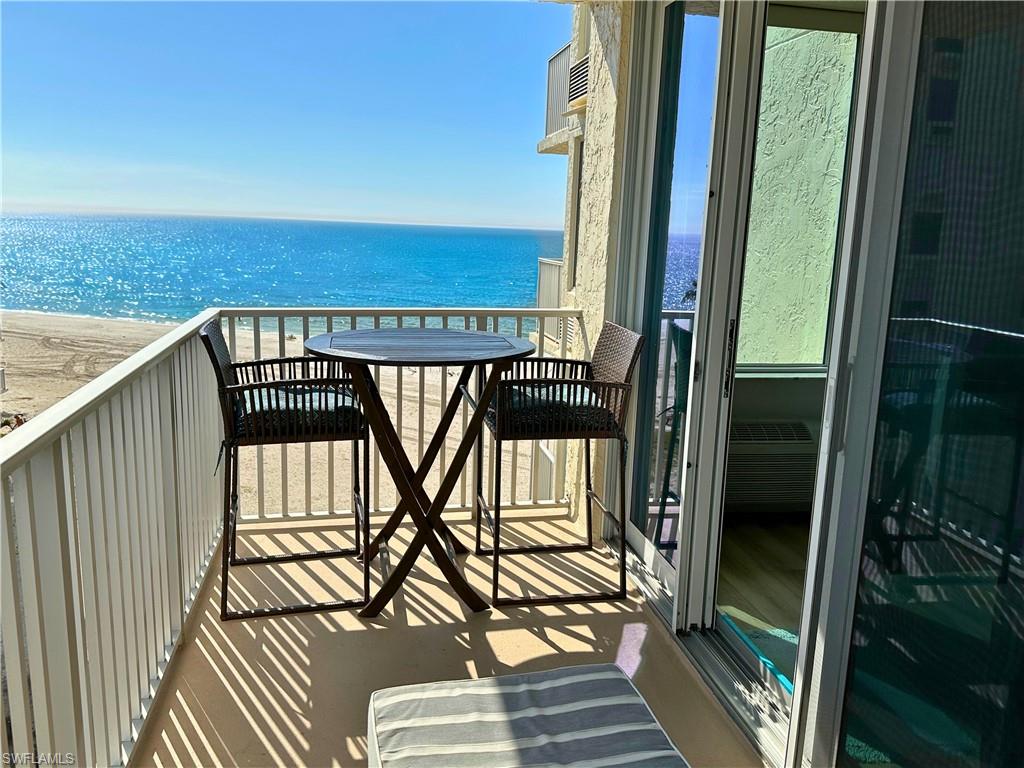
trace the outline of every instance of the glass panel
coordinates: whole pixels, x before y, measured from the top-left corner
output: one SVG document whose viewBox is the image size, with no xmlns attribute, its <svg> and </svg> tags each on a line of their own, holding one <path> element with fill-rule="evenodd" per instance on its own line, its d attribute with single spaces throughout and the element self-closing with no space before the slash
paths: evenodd
<svg viewBox="0 0 1024 768">
<path fill-rule="evenodd" d="M 928 3 L 925 7 L 873 459 L 839 758 L 842 765 L 959 766 L 1024 766 L 1024 567 L 1021 560 L 1024 504 L 1024 141 L 1024 4 Z"/>
<path fill-rule="evenodd" d="M 756 156 L 745 259 L 737 363 L 765 365 L 821 365 L 824 360 L 852 88 L 858 35 L 849 33 L 770 25 L 766 33 Z"/>
<path fill-rule="evenodd" d="M 661 128 L 674 132 L 670 197 L 663 248 L 651 258 L 654 269 L 663 270 L 663 283 L 648 301 L 655 305 L 657 332 L 657 377 L 645 387 L 647 399 L 639 413 L 646 413 L 653 425 L 648 477 L 648 505 L 634 508 L 633 522 L 648 541 L 652 542 L 659 554 L 676 566 L 679 518 L 681 501 L 683 437 L 685 432 L 694 313 L 701 256 L 701 236 L 708 193 L 708 165 L 710 161 L 712 117 L 715 100 L 715 78 L 718 53 L 719 20 L 716 3 L 675 4 L 669 12 L 685 14 L 676 36 L 665 43 L 681 51 L 678 86 L 678 112 L 673 124 Z"/>
<path fill-rule="evenodd" d="M 777 25 L 770 6 L 766 34 L 737 348 L 738 366 L 733 391 L 717 592 L 718 629 L 739 655 L 784 701 L 790 695 L 797 649 L 825 381 L 825 374 L 786 377 L 743 369 L 742 364 L 822 364 L 829 322 L 830 298 L 857 53 L 857 34 L 813 28 L 823 16 L 788 9 L 787 26 Z"/>
</svg>

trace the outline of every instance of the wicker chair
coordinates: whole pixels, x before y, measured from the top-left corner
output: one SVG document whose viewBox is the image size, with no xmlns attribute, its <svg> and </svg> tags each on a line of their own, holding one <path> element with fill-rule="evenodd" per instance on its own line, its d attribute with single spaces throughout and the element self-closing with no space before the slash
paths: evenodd
<svg viewBox="0 0 1024 768">
<path fill-rule="evenodd" d="M 368 603 L 370 584 L 369 562 L 362 562 L 363 578 L 361 598 L 235 611 L 228 610 L 229 566 L 265 564 L 361 555 L 369 544 L 369 438 L 368 427 L 348 378 L 342 377 L 340 363 L 309 357 L 276 358 L 234 363 L 223 337 L 219 320 L 212 320 L 200 329 L 199 334 L 213 364 L 218 384 L 224 427 L 223 451 L 225 455 L 222 566 L 221 619 L 225 620 L 360 607 Z M 352 477 L 356 543 L 354 547 L 284 554 L 240 557 L 236 555 L 238 504 L 238 457 L 239 447 L 322 441 L 349 441 L 352 445 Z M 360 440 L 363 454 L 362 483 L 360 487 Z"/>
<path fill-rule="evenodd" d="M 626 593 L 626 564 L 625 551 L 626 505 L 623 497 L 617 518 L 594 493 L 591 481 L 591 461 L 590 440 L 595 439 L 618 440 L 620 445 L 619 482 L 624 497 L 627 447 L 624 425 L 631 391 L 631 378 L 643 344 L 643 336 L 606 321 L 597 342 L 591 362 L 550 358 L 532 358 L 518 361 L 501 382 L 485 420 L 494 437 L 496 462 L 493 508 L 489 508 L 482 494 L 482 472 L 478 472 L 476 531 L 477 554 L 493 556 L 492 600 L 495 605 L 530 605 L 622 599 Z M 540 440 L 544 439 L 583 439 L 584 445 L 586 492 L 586 541 L 580 543 L 501 547 L 501 445 L 507 440 Z M 526 598 L 499 598 L 500 561 L 502 556 L 545 552 L 558 553 L 589 550 L 593 547 L 592 510 L 595 500 L 604 513 L 616 522 L 619 534 L 619 582 L 616 591 Z M 492 549 L 484 549 L 481 544 L 482 520 L 489 526 L 493 539 Z"/>
</svg>

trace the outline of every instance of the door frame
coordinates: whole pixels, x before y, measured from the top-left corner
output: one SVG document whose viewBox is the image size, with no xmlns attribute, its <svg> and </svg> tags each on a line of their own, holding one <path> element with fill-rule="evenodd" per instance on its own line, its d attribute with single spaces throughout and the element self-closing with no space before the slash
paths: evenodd
<svg viewBox="0 0 1024 768">
<path fill-rule="evenodd" d="M 705 214 L 698 298 L 707 297 L 695 314 L 689 407 L 683 462 L 695 465 L 687 469 L 681 530 L 680 559 L 674 594 L 666 594 L 664 583 L 644 564 L 643 555 L 628 554 L 629 565 L 642 591 L 662 610 L 661 616 L 708 685 L 725 704 L 729 714 L 771 764 L 782 764 L 785 729 L 771 694 L 747 677 L 735 660 L 701 632 L 710 538 L 713 522 L 691 510 L 710 508 L 725 462 L 694 461 L 700 455 L 715 456 L 721 437 L 708 426 L 716 423 L 723 386 L 733 367 L 726 363 L 729 310 L 739 295 L 734 259 L 737 230 L 747 217 L 737 217 L 737 207 L 746 210 L 752 176 L 737 171 L 751 167 L 758 108 L 759 89 L 748 86 L 752 78 L 759 86 L 767 2 L 732 3 L 725 0 L 720 4 L 719 59 L 709 167 L 709 199 Z M 626 125 L 623 192 L 619 208 L 618 269 L 611 317 L 634 327 L 644 327 L 654 179 L 654 156 L 666 2 L 633 5 L 632 77 Z M 629 430 L 641 446 L 650 427 L 634 417 Z M 635 499 L 636 473 L 629 473 L 630 497 Z M 748 152 L 736 154 L 745 141 L 750 147 Z M 701 372 L 694 383 L 693 365 Z"/>
<path fill-rule="evenodd" d="M 834 233 L 824 347 L 821 363 L 797 365 L 746 365 L 736 362 L 737 339 L 742 333 L 741 318 L 753 178 L 757 172 L 757 123 L 759 119 L 766 40 L 762 39 L 760 46 L 751 46 L 751 55 L 760 58 L 752 64 L 747 82 L 737 82 L 734 87 L 754 89 L 749 95 L 752 104 L 756 104 L 753 127 L 744 126 L 749 132 L 749 164 L 742 168 L 746 187 L 734 210 L 736 225 L 731 252 L 732 281 L 728 312 L 730 330 L 725 357 L 725 379 L 717 413 L 715 471 L 707 502 L 717 518 L 709 521 L 703 609 L 700 628 L 720 631 L 709 638 L 739 659 L 744 668 L 761 681 L 783 713 L 793 712 L 796 670 L 787 677 L 780 674 L 770 658 L 766 657 L 718 607 L 717 596 L 720 576 L 729 431 L 732 421 L 732 402 L 725 383 L 748 373 L 793 376 L 820 376 L 825 382 L 816 464 L 814 501 L 810 516 L 807 557 L 808 566 L 803 585 L 800 625 L 808 611 L 812 611 L 810 565 L 824 510 L 822 502 L 829 455 L 828 450 L 835 403 L 837 365 L 832 353 L 842 327 L 842 309 L 849 287 L 844 248 L 848 235 L 846 228 L 851 187 L 857 160 L 855 140 L 858 134 L 859 88 L 864 59 L 865 13 L 855 11 L 797 7 L 769 2 L 762 24 L 765 35 L 770 27 L 784 27 L 858 35 L 852 64 L 855 77 L 850 95 L 841 190 Z M 805 635 L 798 634 L 797 659 L 801 658 Z M 786 743 L 782 731 L 773 729 L 776 743 Z"/>
<path fill-rule="evenodd" d="M 705 544 L 709 527 L 691 511 L 707 501 L 708 467 L 695 460 L 708 444 L 706 397 L 717 399 L 732 369 L 725 364 L 727 323 L 719 318 L 728 312 L 728 304 L 720 299 L 726 291 L 739 295 L 732 263 L 737 217 L 722 201 L 732 206 L 749 198 L 750 179 L 736 186 L 725 183 L 735 172 L 731 147 L 740 145 L 749 131 L 756 127 L 757 102 L 746 85 L 752 75 L 759 79 L 761 57 L 751 55 L 751 45 L 762 46 L 766 0 L 742 4 L 720 3 L 719 56 L 709 169 L 709 198 L 705 211 L 697 306 L 694 317 L 689 403 L 682 456 L 685 466 L 679 549 L 681 567 L 675 575 L 670 624 L 674 630 L 685 632 L 702 625 L 695 612 L 703 610 L 703 592 L 709 553 Z M 674 3 L 638 4 L 633 44 L 637 53 L 632 62 L 640 71 L 630 103 L 631 115 L 639 117 L 627 127 L 626 176 L 634 185 L 624 185 L 619 252 L 630 256 L 620 262 L 617 295 L 628 297 L 612 316 L 646 330 L 660 327 L 660 307 L 655 313 L 645 298 L 664 282 L 663 270 L 653 271 L 648 255 L 663 238 L 672 165 L 663 161 L 674 150 L 675 92 L 679 74 L 665 82 L 663 75 L 674 62 L 678 72 L 678 60 L 663 61 L 668 15 L 676 12 L 681 25 L 686 3 Z M 635 527 L 629 543 L 639 545 L 634 571 L 645 577 L 650 591 L 657 594 L 671 575 L 652 567 L 651 547 L 639 542 Z M 631 492 L 647 482 L 649 458 L 637 449 L 629 479 L 631 503 L 639 503 L 640 494 Z M 638 407 L 631 426 L 635 445 L 647 447 L 651 431 L 646 411 Z M 657 378 L 657 355 L 650 346 L 641 367 L 640 392 Z M 659 128 L 670 121 L 673 141 L 659 146 Z M 672 108 L 662 109 L 663 99 L 671 97 Z M 711 446 L 717 448 L 718 435 L 711 434 Z M 737 130 L 736 113 L 742 116 L 742 126 Z M 742 161 L 752 162 L 752 149 Z"/>
<path fill-rule="evenodd" d="M 653 117 L 650 138 L 651 147 L 647 194 L 648 205 L 643 254 L 656 254 L 667 248 L 667 218 L 669 213 L 678 101 L 677 96 L 680 80 L 681 48 L 666 44 L 682 32 L 685 2 L 675 2 L 657 8 L 657 25 L 651 24 L 651 34 L 657 34 L 657 42 L 650 39 L 645 58 L 651 69 L 650 92 L 655 93 L 655 99 L 648 106 Z M 655 584 L 658 608 L 672 616 L 676 610 L 677 570 L 633 522 L 633 512 L 648 505 L 646 489 L 649 482 L 654 402 L 644 395 L 655 390 L 658 383 L 659 345 L 649 342 L 643 351 L 638 369 L 636 407 L 634 411 L 635 449 L 630 475 L 630 487 L 637 490 L 628 496 L 631 503 L 627 523 L 627 540 Z M 648 297 L 662 295 L 666 267 L 656 259 L 644 258 L 644 272 L 634 286 L 636 325 L 649 340 L 660 339 L 661 303 L 648 301 Z M 681 554 L 684 546 L 680 541 L 677 545 Z"/>
<path fill-rule="evenodd" d="M 723 14 L 719 88 L 711 166 L 710 194 L 717 204 L 709 208 L 705 231 L 710 233 L 707 283 L 698 288 L 698 297 L 703 289 L 706 306 L 700 319 L 704 325 L 704 349 L 693 357 L 701 361 L 703 376 L 693 387 L 700 392 L 696 416 L 686 427 L 697 435 L 683 457 L 696 471 L 691 504 L 703 514 L 692 516 L 692 536 L 684 627 L 691 632 L 714 627 L 720 534 L 724 497 L 724 488 L 743 274 L 753 176 L 768 2 L 760 1 L 727 5 L 735 13 Z"/>
</svg>

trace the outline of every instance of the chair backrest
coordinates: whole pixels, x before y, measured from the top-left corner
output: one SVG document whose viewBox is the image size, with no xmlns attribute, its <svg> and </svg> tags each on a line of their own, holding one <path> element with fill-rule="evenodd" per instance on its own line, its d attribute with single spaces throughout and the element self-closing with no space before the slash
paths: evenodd
<svg viewBox="0 0 1024 768">
<path fill-rule="evenodd" d="M 642 348 L 644 340 L 643 336 L 616 324 L 606 321 L 603 326 L 596 343 L 591 362 L 594 380 L 612 383 L 629 383 Z"/>
<path fill-rule="evenodd" d="M 199 335 L 203 342 L 215 370 L 219 388 L 222 390 L 227 386 L 237 385 L 237 380 L 232 365 L 232 361 L 230 353 L 224 339 L 219 318 L 209 321 L 200 328 Z"/>
</svg>

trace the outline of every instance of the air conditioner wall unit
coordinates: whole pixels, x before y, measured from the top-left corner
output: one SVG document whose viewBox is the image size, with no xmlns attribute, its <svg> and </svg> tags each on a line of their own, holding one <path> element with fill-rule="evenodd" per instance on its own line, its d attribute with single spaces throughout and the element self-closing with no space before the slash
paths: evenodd
<svg viewBox="0 0 1024 768">
<path fill-rule="evenodd" d="M 727 508 L 741 508 L 759 510 L 770 508 L 809 514 L 812 509 L 817 455 L 817 440 L 806 423 L 797 421 L 758 421 L 754 422 L 736 422 L 731 425 L 726 480 L 725 500 Z"/>
</svg>

